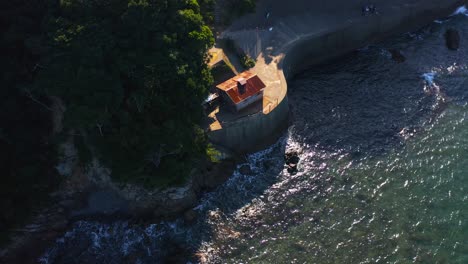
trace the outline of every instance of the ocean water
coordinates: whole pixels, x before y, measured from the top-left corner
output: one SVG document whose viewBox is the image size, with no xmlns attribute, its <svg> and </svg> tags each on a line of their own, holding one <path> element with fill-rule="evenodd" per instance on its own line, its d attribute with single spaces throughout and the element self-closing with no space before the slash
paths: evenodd
<svg viewBox="0 0 468 264">
<path fill-rule="evenodd" d="M 268 149 L 248 156 L 246 164 L 252 168 L 252 173 L 244 175 L 237 170 L 229 181 L 204 197 L 196 209 L 199 216 L 195 224 L 188 226 L 180 220 L 142 225 L 120 222 L 109 224 L 90 222 L 78 222 L 41 257 L 41 263 L 315 263 L 468 263 L 468 18 L 462 14 L 432 24 L 419 31 L 402 35 L 382 43 L 361 49 L 340 60 L 306 70 L 289 82 L 289 98 L 293 116 L 292 125 L 281 139 Z M 444 34 L 447 28 L 456 28 L 461 34 L 461 47 L 459 51 L 449 51 L 445 46 Z M 298 173 L 289 175 L 284 164 L 284 152 L 297 151 L 300 158 Z M 391 58 L 390 49 L 398 50 L 407 58 L 404 63 L 396 63 Z"/>
</svg>

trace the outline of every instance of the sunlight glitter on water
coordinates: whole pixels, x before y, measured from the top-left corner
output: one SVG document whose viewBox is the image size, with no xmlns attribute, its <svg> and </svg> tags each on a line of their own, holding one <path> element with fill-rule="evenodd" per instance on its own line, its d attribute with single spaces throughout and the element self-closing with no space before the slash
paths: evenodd
<svg viewBox="0 0 468 264">
<path fill-rule="evenodd" d="M 108 224 L 85 222 L 78 223 L 43 257 L 43 263 L 65 263 L 68 258 L 77 258 L 83 263 L 90 258 L 104 263 L 112 259 L 135 260 L 139 263 L 158 263 L 171 247 L 172 242 L 189 247 L 202 263 L 468 263 L 468 179 L 466 175 L 468 168 L 468 88 L 467 49 L 451 52 L 441 45 L 446 27 L 456 27 L 462 36 L 468 36 L 468 26 L 464 16 L 458 16 L 415 33 L 403 36 L 377 46 L 370 46 L 331 65 L 326 65 L 306 71 L 291 82 L 289 98 L 295 118 L 286 135 L 270 148 L 248 156 L 245 164 L 240 164 L 228 182 L 203 197 L 201 203 L 195 208 L 200 217 L 193 226 L 185 226 L 181 220 L 141 226 L 123 222 Z M 288 151 L 298 152 L 300 160 L 297 174 L 288 174 L 284 162 L 284 154 Z M 404 64 L 393 63 L 388 49 L 399 49 L 407 58 Z M 244 175 L 239 171 L 242 165 L 249 165 L 251 173 Z"/>
</svg>

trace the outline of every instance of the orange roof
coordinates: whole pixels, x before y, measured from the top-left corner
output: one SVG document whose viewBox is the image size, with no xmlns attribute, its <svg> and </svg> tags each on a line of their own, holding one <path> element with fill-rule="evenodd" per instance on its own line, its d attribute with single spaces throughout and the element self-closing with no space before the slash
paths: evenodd
<svg viewBox="0 0 468 264">
<path fill-rule="evenodd" d="M 248 71 L 246 71 L 216 86 L 219 89 L 227 93 L 228 95 L 235 104 L 237 104 L 251 96 L 256 94 L 266 87 L 266 86 L 259 77 L 255 74 Z M 246 82 L 245 87 L 245 92 L 242 94 L 239 93 L 238 88 L 238 82 L 242 83 Z"/>
</svg>

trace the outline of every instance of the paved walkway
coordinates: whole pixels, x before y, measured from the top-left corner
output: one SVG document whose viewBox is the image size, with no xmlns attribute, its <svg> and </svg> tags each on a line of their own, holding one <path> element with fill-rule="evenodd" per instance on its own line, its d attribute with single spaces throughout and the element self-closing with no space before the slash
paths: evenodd
<svg viewBox="0 0 468 264">
<path fill-rule="evenodd" d="M 317 37 L 349 28 L 355 30 L 369 31 L 368 36 L 358 40 L 356 45 L 348 48 L 351 50 L 360 47 L 375 39 L 374 35 L 385 35 L 386 25 L 391 25 L 396 28 L 400 19 L 403 22 L 417 13 L 419 17 L 426 15 L 426 11 L 436 13 L 440 10 L 454 7 L 467 1 L 461 0 L 334 0 L 324 1 L 320 0 L 260 0 L 257 5 L 256 13 L 248 15 L 234 22 L 226 31 L 221 34 L 221 38 L 233 38 L 241 48 L 253 58 L 257 58 L 257 65 L 252 69 L 267 85 L 263 102 L 263 113 L 267 114 L 283 100 L 287 93 L 287 86 L 283 71 L 282 63 L 286 53 L 301 40 Z M 378 13 L 367 16 L 362 16 L 362 7 L 371 3 L 376 6 Z M 326 58 L 327 54 L 321 56 Z"/>
</svg>

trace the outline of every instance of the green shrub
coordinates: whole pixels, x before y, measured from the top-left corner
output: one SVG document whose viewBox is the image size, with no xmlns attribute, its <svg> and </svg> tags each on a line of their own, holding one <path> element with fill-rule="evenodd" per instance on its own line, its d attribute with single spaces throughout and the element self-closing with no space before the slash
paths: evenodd
<svg viewBox="0 0 468 264">
<path fill-rule="evenodd" d="M 229 38 L 227 38 L 222 40 L 221 44 L 228 53 L 231 53 L 235 55 L 239 60 L 241 64 L 245 69 L 249 69 L 254 67 L 255 65 L 255 60 L 252 58 L 241 49 L 235 42 L 235 41 Z"/>
<path fill-rule="evenodd" d="M 255 65 L 255 60 L 253 60 L 250 56 L 246 54 L 246 55 L 241 58 L 241 63 L 244 68 L 249 69 L 254 67 Z"/>
</svg>

